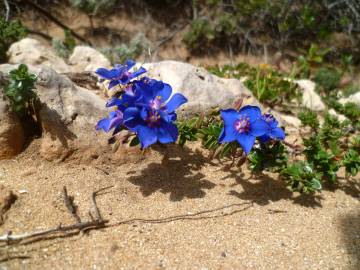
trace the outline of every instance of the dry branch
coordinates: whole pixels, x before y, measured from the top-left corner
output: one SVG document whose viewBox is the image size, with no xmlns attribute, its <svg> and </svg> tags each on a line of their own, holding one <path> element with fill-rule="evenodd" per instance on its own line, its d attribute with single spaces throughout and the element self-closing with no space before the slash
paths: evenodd
<svg viewBox="0 0 360 270">
<path fill-rule="evenodd" d="M 31 239 L 38 238 L 38 240 L 42 240 L 49 236 L 53 234 L 62 233 L 78 233 L 83 232 L 90 229 L 96 229 L 103 228 L 109 221 L 102 218 L 99 210 L 96 203 L 96 197 L 100 192 L 104 190 L 112 187 L 113 186 L 102 188 L 92 193 L 91 198 L 92 205 L 92 209 L 95 214 L 95 218 L 92 217 L 91 221 L 82 222 L 76 211 L 76 207 L 73 202 L 73 197 L 68 195 L 66 187 L 64 185 L 63 192 L 64 202 L 66 207 L 74 218 L 76 219 L 77 223 L 65 226 L 61 225 L 54 228 L 36 231 L 28 233 L 13 235 L 11 231 L 4 235 L 0 236 L 0 242 L 5 242 L 9 244 L 13 242 L 20 242 L 27 239 Z"/>
</svg>

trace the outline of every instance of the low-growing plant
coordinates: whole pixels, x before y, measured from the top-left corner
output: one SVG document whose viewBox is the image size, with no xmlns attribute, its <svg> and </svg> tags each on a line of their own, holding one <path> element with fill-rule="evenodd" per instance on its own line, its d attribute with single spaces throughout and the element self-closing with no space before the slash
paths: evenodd
<svg viewBox="0 0 360 270">
<path fill-rule="evenodd" d="M 37 96 L 34 91 L 35 83 L 37 79 L 36 75 L 29 73 L 26 65 L 21 64 L 17 69 L 10 71 L 10 80 L 9 84 L 5 87 L 4 92 L 5 95 L 8 99 L 10 101 L 11 109 L 19 115 L 23 115 L 28 113 L 32 114 L 36 105 L 37 100 Z"/>
<path fill-rule="evenodd" d="M 55 37 L 52 41 L 52 46 L 54 49 L 57 55 L 65 59 L 69 58 L 69 57 L 73 51 L 76 45 L 76 41 L 75 40 L 72 36 L 70 32 L 71 31 L 65 30 L 64 33 L 64 40 L 55 39 Z"/>
<path fill-rule="evenodd" d="M 297 84 L 293 83 L 290 79 L 286 79 L 286 76 L 266 65 L 261 65 L 258 67 L 251 67 L 246 64 L 242 63 L 235 66 L 227 65 L 223 67 L 209 67 L 209 71 L 218 76 L 222 77 L 245 78 L 245 84 L 252 92 L 257 99 L 261 102 L 272 107 L 281 104 L 285 107 L 291 104 L 298 104 L 301 97 L 301 92 Z"/>
<path fill-rule="evenodd" d="M 135 37 L 130 40 L 129 44 L 127 44 L 123 43 L 117 46 L 109 48 L 101 48 L 100 50 L 113 64 L 117 63 L 121 63 L 125 61 L 127 60 L 125 59 L 134 59 L 138 57 L 147 49 L 151 47 L 150 41 L 146 38 L 144 34 L 140 32 Z"/>
<path fill-rule="evenodd" d="M 10 45 L 15 42 L 26 36 L 27 32 L 25 27 L 22 25 L 20 21 L 7 21 L 3 18 L 0 18 L 0 63 L 5 62 L 7 58 L 6 53 Z"/>
<path fill-rule="evenodd" d="M 314 77 L 314 81 L 327 93 L 337 88 L 341 79 L 341 73 L 337 70 L 334 68 L 320 67 L 317 71 Z"/>
</svg>

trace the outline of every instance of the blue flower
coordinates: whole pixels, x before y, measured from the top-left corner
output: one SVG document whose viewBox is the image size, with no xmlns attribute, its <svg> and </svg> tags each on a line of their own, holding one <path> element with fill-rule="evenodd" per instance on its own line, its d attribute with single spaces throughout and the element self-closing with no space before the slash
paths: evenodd
<svg viewBox="0 0 360 270">
<path fill-rule="evenodd" d="M 260 137 L 261 142 L 265 143 L 272 139 L 273 140 L 283 140 L 285 139 L 285 135 L 284 130 L 278 127 L 278 122 L 274 117 L 273 115 L 267 113 L 267 114 L 262 115 L 261 117 L 268 125 L 268 129 L 266 133 Z"/>
<path fill-rule="evenodd" d="M 155 111 L 164 119 L 170 122 L 176 120 L 176 116 L 175 112 L 178 107 L 187 102 L 187 100 L 182 94 L 178 93 L 174 94 L 170 99 L 172 92 L 172 88 L 169 84 L 159 81 L 152 79 L 146 78 L 143 80 L 135 82 L 135 91 L 137 98 L 135 105 L 142 108 L 143 114 L 145 110 L 150 110 Z"/>
<path fill-rule="evenodd" d="M 174 142 L 177 140 L 178 134 L 178 130 L 175 124 L 172 122 L 176 120 L 176 115 L 175 110 L 187 101 L 185 97 L 179 93 L 175 94 L 170 98 L 172 91 L 171 86 L 160 81 L 147 79 L 149 80 L 138 81 L 136 86 L 137 88 L 136 92 L 141 92 L 139 100 L 135 104 L 135 106 L 125 109 L 124 114 L 124 125 L 130 130 L 134 132 L 138 135 L 142 148 L 145 148 L 159 141 L 159 142 L 164 144 Z"/>
<path fill-rule="evenodd" d="M 261 112 L 259 108 L 255 106 L 245 106 L 238 111 L 233 109 L 221 110 L 221 115 L 223 119 L 224 123 L 224 127 L 221 133 L 219 138 L 219 142 L 222 143 L 237 141 L 241 146 L 246 154 L 250 152 L 255 142 L 256 137 L 264 135 L 269 129 L 268 125 L 265 121 L 261 116 Z"/>
<path fill-rule="evenodd" d="M 127 84 L 133 79 L 146 72 L 146 70 L 142 67 L 138 70 L 134 72 L 129 71 L 135 64 L 136 63 L 132 60 L 127 60 L 125 64 L 123 65 L 117 64 L 114 68 L 109 70 L 104 68 L 101 68 L 97 69 L 95 73 L 97 74 L 104 79 L 110 80 L 109 86 L 109 89 L 119 84 L 123 85 Z"/>
<path fill-rule="evenodd" d="M 107 117 L 99 121 L 96 126 L 96 130 L 103 130 L 106 132 L 108 132 L 115 127 L 116 128 L 117 128 L 123 125 L 123 112 L 119 110 L 118 110 L 110 112 L 108 119 Z"/>
</svg>

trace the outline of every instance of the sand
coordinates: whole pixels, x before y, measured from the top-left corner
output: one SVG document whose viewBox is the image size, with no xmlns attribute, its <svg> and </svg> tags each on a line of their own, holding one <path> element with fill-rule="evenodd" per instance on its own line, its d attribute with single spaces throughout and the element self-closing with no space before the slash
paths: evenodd
<svg viewBox="0 0 360 270">
<path fill-rule="evenodd" d="M 87 221 L 91 192 L 103 187 L 114 186 L 96 200 L 104 218 L 109 219 L 109 227 L 65 237 L 56 237 L 40 241 L 0 247 L 0 269 L 360 269 L 360 188 L 354 183 L 343 180 L 337 190 L 325 190 L 313 196 L 301 196 L 288 191 L 283 183 L 273 175 L 254 177 L 245 169 L 241 172 L 238 168 L 227 170 L 218 162 L 207 159 L 194 145 L 181 151 L 176 147 L 170 147 L 168 160 L 160 154 L 152 151 L 151 157 L 137 164 L 110 165 L 104 164 L 78 164 L 74 162 L 50 163 L 40 158 L 35 150 L 38 142 L 34 141 L 26 151 L 13 160 L 0 161 L 0 182 L 17 193 L 18 198 L 7 214 L 6 221 L 0 228 L 1 234 L 11 231 L 15 234 L 75 223 L 74 219 L 65 208 L 61 192 L 64 185 L 74 197 L 81 218 Z"/>
</svg>

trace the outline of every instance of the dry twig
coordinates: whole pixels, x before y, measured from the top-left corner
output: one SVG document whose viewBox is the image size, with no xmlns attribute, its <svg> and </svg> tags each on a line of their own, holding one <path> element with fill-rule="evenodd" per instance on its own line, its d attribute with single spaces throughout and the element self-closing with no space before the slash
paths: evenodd
<svg viewBox="0 0 360 270">
<path fill-rule="evenodd" d="M 96 203 L 96 196 L 102 191 L 112 187 L 106 187 L 92 193 L 91 199 L 92 203 L 92 207 L 95 213 L 95 217 L 91 221 L 81 222 L 80 218 L 77 214 L 76 207 L 73 202 L 73 198 L 67 194 L 67 190 L 65 186 L 63 190 L 64 202 L 66 207 L 72 215 L 77 221 L 78 223 L 64 226 L 60 223 L 58 227 L 26 233 L 21 234 L 13 235 L 11 231 L 1 236 L 0 237 L 0 242 L 6 242 L 8 245 L 14 242 L 18 243 L 24 240 L 37 238 L 37 240 L 41 240 L 45 239 L 50 235 L 60 233 L 70 234 L 77 233 L 92 229 L 96 229 L 103 228 L 109 221 L 102 218 L 99 210 Z"/>
</svg>

